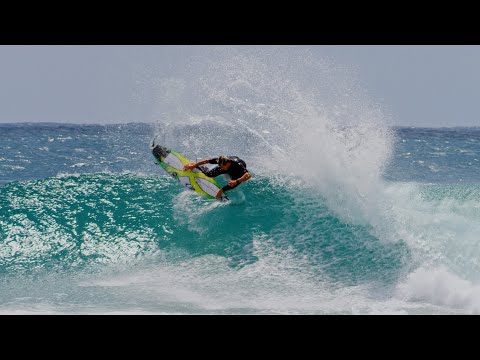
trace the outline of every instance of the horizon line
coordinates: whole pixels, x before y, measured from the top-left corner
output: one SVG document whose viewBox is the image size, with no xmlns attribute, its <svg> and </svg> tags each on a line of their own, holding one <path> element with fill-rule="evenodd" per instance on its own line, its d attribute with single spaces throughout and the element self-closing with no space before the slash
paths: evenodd
<svg viewBox="0 0 480 360">
<path fill-rule="evenodd" d="M 107 126 L 130 125 L 150 125 L 148 126 L 156 125 L 156 123 L 146 122 L 133 122 L 105 123 L 82 123 L 70 122 L 48 121 L 32 121 L 10 122 L 0 122 L 0 126 L 3 125 L 79 125 L 86 126 L 84 125 L 101 126 Z M 480 125 L 461 125 L 433 126 L 401 125 L 392 125 L 388 127 L 395 128 L 406 128 L 429 129 L 442 129 L 465 128 L 480 128 Z"/>
</svg>

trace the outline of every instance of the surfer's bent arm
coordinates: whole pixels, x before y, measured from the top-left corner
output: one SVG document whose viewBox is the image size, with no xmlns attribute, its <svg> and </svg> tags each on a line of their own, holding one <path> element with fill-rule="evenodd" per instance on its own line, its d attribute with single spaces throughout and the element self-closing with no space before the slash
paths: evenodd
<svg viewBox="0 0 480 360">
<path fill-rule="evenodd" d="M 239 178 L 235 180 L 230 180 L 228 183 L 228 185 L 224 186 L 222 189 L 224 192 L 232 189 L 239 185 L 241 183 L 246 181 L 251 178 L 251 175 L 247 170 L 244 175 L 243 175 Z"/>
<path fill-rule="evenodd" d="M 248 172 L 246 172 L 243 176 L 236 180 L 235 180 L 237 185 L 250 179 L 251 178 L 251 174 Z"/>
<path fill-rule="evenodd" d="M 210 160 L 208 159 L 204 160 L 202 160 L 198 162 L 192 162 L 184 165 L 184 170 L 191 170 L 201 165 L 203 165 L 209 163 Z"/>
</svg>

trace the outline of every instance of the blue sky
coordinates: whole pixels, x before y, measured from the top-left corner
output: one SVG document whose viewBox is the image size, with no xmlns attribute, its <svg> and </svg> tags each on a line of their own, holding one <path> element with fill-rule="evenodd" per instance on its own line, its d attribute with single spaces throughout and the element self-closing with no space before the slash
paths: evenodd
<svg viewBox="0 0 480 360">
<path fill-rule="evenodd" d="M 153 71 L 164 74 L 174 76 L 174 71 L 195 58 L 196 54 L 209 47 L 199 45 L 187 46 L 107 46 L 103 45 L 85 46 L 0 46 L 0 122 L 120 123 L 125 122 L 150 122 L 155 110 L 155 93 L 151 91 L 151 81 L 143 78 Z M 337 45 L 301 46 L 309 48 L 316 57 L 327 59 L 352 69 L 369 95 L 388 109 L 392 116 L 394 125 L 435 127 L 450 126 L 480 126 L 480 46 L 454 45 L 447 46 L 419 45 Z"/>
</svg>

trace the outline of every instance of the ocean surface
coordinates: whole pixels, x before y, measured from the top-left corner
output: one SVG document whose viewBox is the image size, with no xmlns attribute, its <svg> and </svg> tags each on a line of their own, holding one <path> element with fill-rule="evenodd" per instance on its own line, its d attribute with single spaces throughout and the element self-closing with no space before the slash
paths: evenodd
<svg viewBox="0 0 480 360">
<path fill-rule="evenodd" d="M 371 121 L 348 126 L 298 119 L 296 123 L 277 120 L 259 124 L 240 118 L 228 123 L 218 118 L 206 117 L 173 124 L 78 125 L 53 123 L 0 124 L 0 314 L 480 314 L 480 128 L 402 128 L 379 125 Z M 230 193 L 231 202 L 206 200 L 180 186 L 156 164 L 148 146 L 156 135 L 167 145 L 193 160 L 227 154 L 244 158 L 253 178 Z"/>
</svg>

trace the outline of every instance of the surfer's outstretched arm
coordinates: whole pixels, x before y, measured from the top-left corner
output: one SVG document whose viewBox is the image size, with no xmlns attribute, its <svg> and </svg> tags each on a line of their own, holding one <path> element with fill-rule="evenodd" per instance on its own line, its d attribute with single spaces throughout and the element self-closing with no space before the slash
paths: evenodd
<svg viewBox="0 0 480 360">
<path fill-rule="evenodd" d="M 184 165 L 184 170 L 192 170 L 197 167 L 201 165 L 203 165 L 209 163 L 209 161 L 207 158 L 206 160 L 202 160 L 198 162 L 191 162 L 187 164 Z"/>
</svg>

